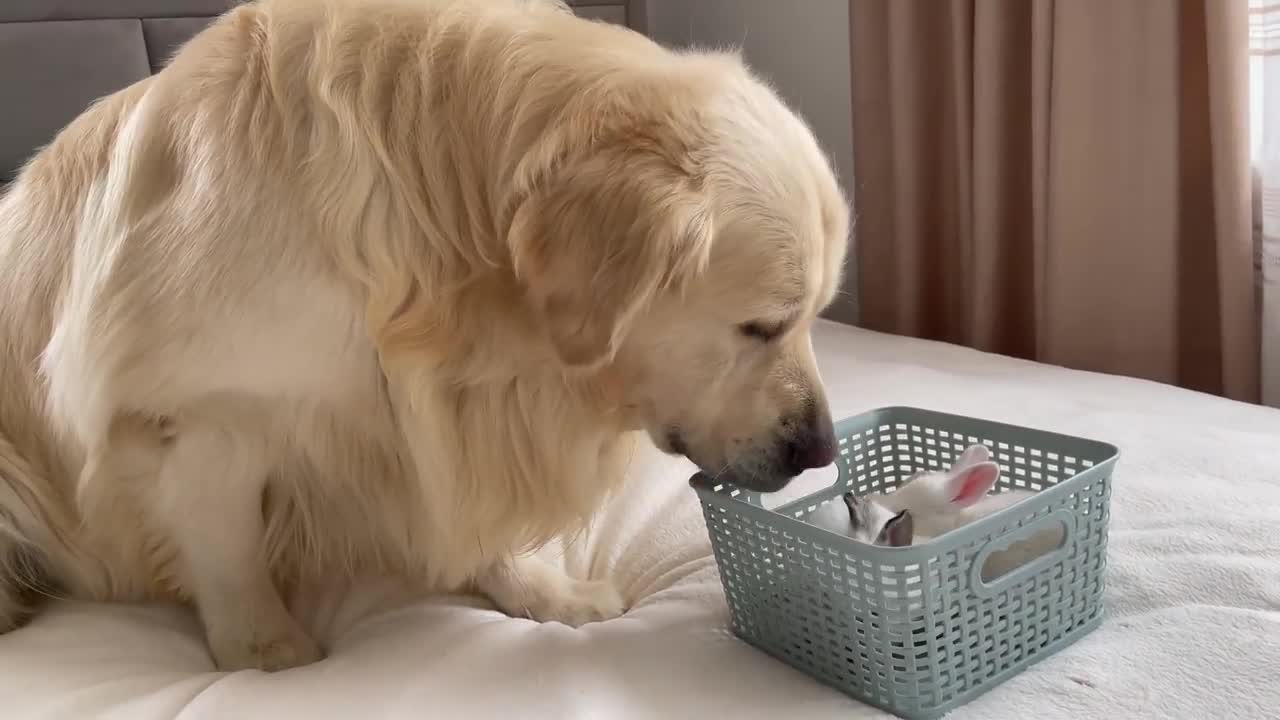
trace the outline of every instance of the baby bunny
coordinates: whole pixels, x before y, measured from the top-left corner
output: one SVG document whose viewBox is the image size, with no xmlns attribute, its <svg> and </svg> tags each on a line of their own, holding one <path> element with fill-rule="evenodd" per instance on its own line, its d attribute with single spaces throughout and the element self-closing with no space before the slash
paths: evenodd
<svg viewBox="0 0 1280 720">
<path fill-rule="evenodd" d="M 921 471 L 893 493 L 860 498 L 849 492 L 843 496 L 843 503 L 830 502 L 818 508 L 807 519 L 811 523 L 867 543 L 895 547 L 919 544 L 1034 496 L 1032 491 L 1015 490 L 989 495 L 1002 474 L 986 446 L 978 444 L 965 449 L 948 471 Z M 981 570 L 984 581 L 998 577 L 1058 547 L 1063 541 L 1063 528 L 1058 525 L 1041 531 L 1002 550 L 991 554 Z"/>
<path fill-rule="evenodd" d="M 999 466 L 991 460 L 986 446 L 975 445 L 964 452 L 950 469 L 944 472 L 920 472 L 891 494 L 859 497 L 851 492 L 843 494 L 843 503 L 829 502 L 816 509 L 807 519 L 810 523 L 867 543 L 890 546 L 904 546 L 923 541 L 977 518 L 965 518 L 962 513 L 979 501 L 988 493 L 1000 476 Z"/>
<path fill-rule="evenodd" d="M 910 511 L 915 519 L 916 542 L 922 542 L 979 519 L 1034 495 L 1028 491 L 1011 491 L 995 495 L 989 495 L 1001 476 L 1000 466 L 992 460 L 990 452 L 985 445 L 975 444 L 964 451 L 947 471 L 923 471 L 917 473 L 893 493 L 878 496 L 875 501 L 891 512 Z"/>
</svg>

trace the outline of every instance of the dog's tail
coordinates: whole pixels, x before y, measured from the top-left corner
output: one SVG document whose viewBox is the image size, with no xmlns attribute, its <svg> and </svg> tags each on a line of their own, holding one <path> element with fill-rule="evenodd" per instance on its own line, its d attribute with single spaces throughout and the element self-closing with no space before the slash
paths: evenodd
<svg viewBox="0 0 1280 720">
<path fill-rule="evenodd" d="M 48 524 L 41 509 L 51 507 L 41 488 L 49 488 L 6 437 L 0 432 L 0 634 L 20 626 L 31 614 L 41 598 L 50 594 L 52 587 L 40 540 L 54 530 Z"/>
</svg>

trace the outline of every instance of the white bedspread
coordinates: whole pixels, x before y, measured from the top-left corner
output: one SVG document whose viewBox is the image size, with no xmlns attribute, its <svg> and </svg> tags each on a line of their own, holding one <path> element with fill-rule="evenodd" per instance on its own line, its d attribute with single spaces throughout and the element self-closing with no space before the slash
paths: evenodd
<svg viewBox="0 0 1280 720">
<path fill-rule="evenodd" d="M 727 614 L 695 495 L 687 486 L 688 467 L 657 456 L 637 463 L 635 479 L 583 543 L 565 554 L 572 573 L 615 576 L 636 606 L 622 619 L 577 629 L 506 618 L 473 600 L 447 598 L 397 609 L 378 609 L 383 588 L 373 583 L 357 595 L 318 609 L 330 629 L 331 655 L 318 665 L 278 674 L 213 672 L 194 618 L 179 609 L 57 604 L 25 629 L 0 637 L 0 718 L 455 718 L 886 718 L 737 641 L 726 629 Z M 814 338 L 837 417 L 884 405 L 909 404 L 1094 437 L 1118 444 L 1123 453 L 1115 474 L 1106 621 L 1099 631 L 955 712 L 953 718 L 1076 720 L 1103 718 L 1280 718 L 1280 413 L 1149 383 L 1069 371 L 823 323 Z M 823 480 L 805 478 L 789 497 Z"/>
</svg>

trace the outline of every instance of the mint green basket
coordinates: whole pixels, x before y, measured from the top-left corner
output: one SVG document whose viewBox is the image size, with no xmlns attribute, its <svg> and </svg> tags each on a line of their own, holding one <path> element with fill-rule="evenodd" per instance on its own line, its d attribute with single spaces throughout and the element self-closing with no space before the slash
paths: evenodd
<svg viewBox="0 0 1280 720">
<path fill-rule="evenodd" d="M 912 720 L 936 719 L 1087 634 L 1102 622 L 1111 474 L 1120 453 L 1115 446 L 1080 438 L 914 408 L 896 407 L 875 410 L 840 422 L 835 429 L 840 443 L 837 481 L 828 488 L 772 510 L 762 507 L 758 495 L 696 474 L 690 481 L 699 494 L 735 633 L 743 640 L 857 699 Z M 920 470 L 945 469 L 969 444 L 985 443 L 1004 470 L 999 489 L 1030 489 L 1036 496 L 924 543 L 904 548 L 873 547 L 805 523 L 804 518 L 824 502 L 836 500 L 849 488 L 859 495 L 891 491 Z M 982 578 L 983 563 L 993 553 L 1057 523 L 1065 529 L 1062 546 L 986 583 Z"/>
</svg>

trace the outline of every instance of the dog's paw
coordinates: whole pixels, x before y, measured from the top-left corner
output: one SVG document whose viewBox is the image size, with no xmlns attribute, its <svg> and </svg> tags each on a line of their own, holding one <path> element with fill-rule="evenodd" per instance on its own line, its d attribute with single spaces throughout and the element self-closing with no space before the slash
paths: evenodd
<svg viewBox="0 0 1280 720">
<path fill-rule="evenodd" d="M 489 596 L 497 607 L 513 617 L 525 617 L 541 622 L 557 622 L 574 627 L 618 617 L 626 610 L 625 602 L 614 585 L 606 581 L 588 581 L 571 578 L 559 569 L 533 558 L 517 558 L 496 566 L 478 578 L 478 589 Z"/>
<path fill-rule="evenodd" d="M 220 670 L 229 671 L 255 669 L 271 672 L 307 665 L 323 658 L 323 654 L 317 643 L 293 622 L 286 626 L 267 631 L 261 628 L 251 632 L 219 632 L 210 634 L 209 643 L 215 662 Z"/>
<path fill-rule="evenodd" d="M 573 627 L 615 618 L 623 614 L 626 608 L 623 598 L 613 585 L 606 581 L 586 581 L 567 579 L 566 583 L 555 592 L 547 595 L 528 609 L 531 618 L 543 622 L 558 622 Z"/>
</svg>

